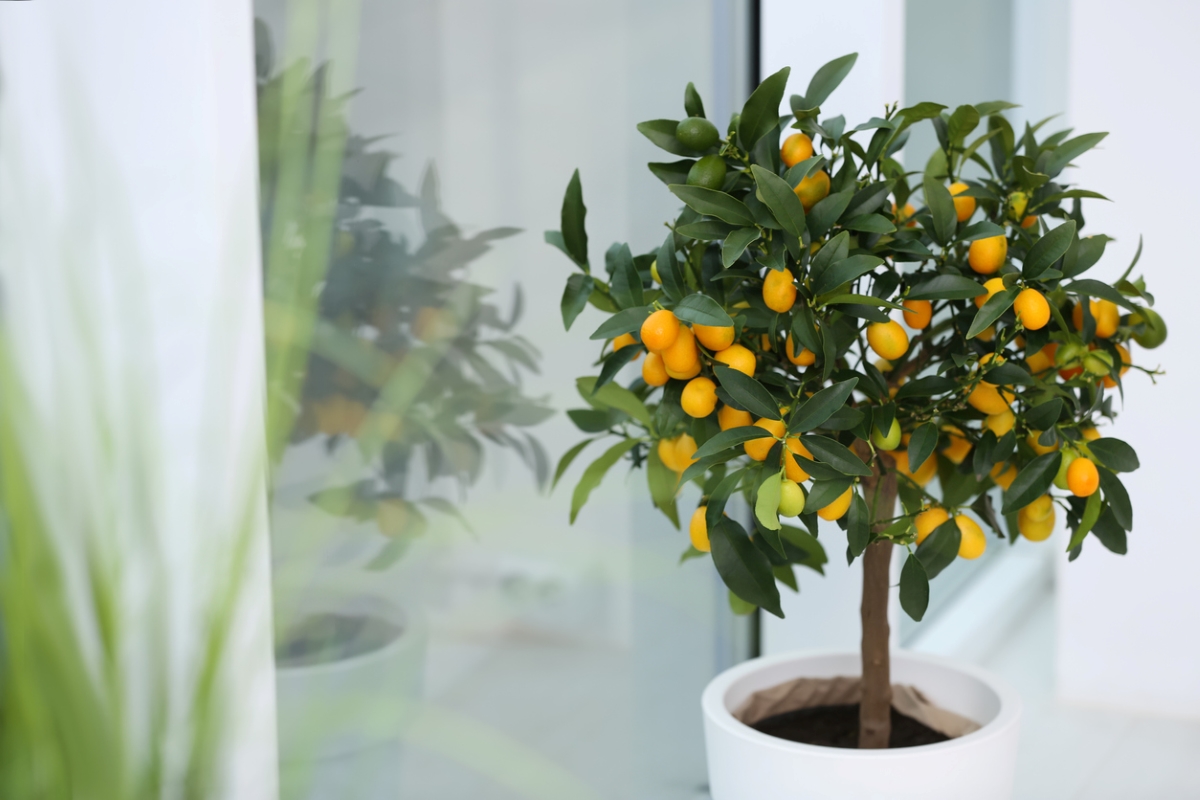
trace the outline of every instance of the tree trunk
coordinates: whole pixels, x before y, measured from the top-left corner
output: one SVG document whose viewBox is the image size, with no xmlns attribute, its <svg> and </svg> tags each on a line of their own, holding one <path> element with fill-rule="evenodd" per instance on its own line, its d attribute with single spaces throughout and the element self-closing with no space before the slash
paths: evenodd
<svg viewBox="0 0 1200 800">
<path fill-rule="evenodd" d="M 863 555 L 863 587 L 861 611 L 862 631 L 861 651 L 862 667 L 862 695 L 860 707 L 859 749 L 888 748 L 891 726 L 890 714 L 891 700 L 888 606 L 888 595 L 890 587 L 890 568 L 893 545 L 890 541 L 880 540 L 869 545 Z M 873 531 L 883 530 L 894 513 L 898 479 L 893 471 L 881 471 L 878 460 L 873 469 L 874 475 L 862 482 Z M 880 454 L 878 459 L 882 460 L 887 457 Z"/>
</svg>

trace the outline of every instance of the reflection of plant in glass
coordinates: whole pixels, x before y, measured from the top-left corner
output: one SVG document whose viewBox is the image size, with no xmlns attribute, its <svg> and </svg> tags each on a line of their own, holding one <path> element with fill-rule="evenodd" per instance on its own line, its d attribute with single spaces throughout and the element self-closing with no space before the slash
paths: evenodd
<svg viewBox="0 0 1200 800">
<path fill-rule="evenodd" d="M 637 126 L 655 144 L 686 160 L 648 166 L 686 206 L 659 249 L 634 257 L 627 245 L 615 245 L 606 253 L 607 281 L 591 270 L 578 173 L 567 187 L 560 230 L 546 234 L 580 269 L 568 281 L 561 308 L 567 327 L 589 302 L 612 315 L 590 337 L 611 342 L 598 377 L 579 378 L 580 393 L 593 408 L 570 413 L 581 430 L 620 439 L 585 470 L 572 500 L 572 520 L 608 470 L 623 457 L 645 466 L 653 501 L 678 526 L 676 498 L 680 485 L 695 479 L 704 495 L 690 522 L 691 557 L 710 553 L 738 608 L 760 606 L 782 617 L 777 580 L 796 588 L 793 565 L 823 566 L 816 518 L 835 520 L 847 534 L 849 560 L 863 556 L 863 695 L 859 741 L 861 747 L 886 747 L 890 730 L 887 602 L 893 545 L 909 550 L 900 577 L 900 605 L 917 620 L 927 608 L 930 580 L 957 557 L 977 558 L 988 540 L 967 509 L 998 535 L 1040 541 L 1052 533 L 1056 504 L 1066 513 L 1073 560 L 1090 533 L 1107 548 L 1123 554 L 1133 512 L 1118 473 L 1139 467 L 1132 447 L 1096 432 L 1096 421 L 1115 417 L 1111 393 L 1130 368 L 1130 341 L 1152 349 L 1167 335 L 1142 279 L 1109 282 L 1079 277 L 1101 259 L 1108 236 L 1080 237 L 1082 200 L 1101 196 L 1066 184 L 1061 172 L 1105 134 L 1036 136 L 1040 123 L 1017 136 L 1000 112 L 1013 106 L 996 101 L 954 109 L 924 102 L 850 128 L 841 116 L 818 121 L 819 107 L 853 67 L 853 54 L 822 66 L 785 120 L 778 119 L 789 70 L 765 79 L 721 138 L 690 84 L 685 95 L 686 120 L 653 120 Z M 911 207 L 910 175 L 892 156 L 903 147 L 912 123 L 932 119 L 940 143 L 920 180 L 923 207 Z M 730 496 L 740 491 L 755 510 L 753 536 L 722 513 Z M 641 377 L 627 388 L 612 382 L 620 369 L 645 353 Z M 560 474 L 596 436 L 567 451 L 556 472 Z M 779 516 L 798 516 L 807 529 L 781 525 Z M 999 514 L 992 502 L 992 486 L 1004 489 Z M 936 474 L 941 496 L 925 488 Z M 780 142 L 785 124 L 799 130 Z M 979 179 L 963 178 L 969 164 Z"/>
<path fill-rule="evenodd" d="M 272 77 L 270 50 L 260 23 L 258 64 L 264 239 L 268 244 L 267 271 L 268 307 L 287 320 L 310 317 L 289 331 L 294 336 L 307 329 L 307 346 L 298 353 L 299 336 L 281 348 L 291 360 L 271 386 L 277 398 L 271 407 L 294 419 L 288 437 L 293 444 L 321 436 L 331 451 L 347 440 L 355 442 L 371 472 L 370 476 L 318 492 L 312 501 L 329 513 L 361 520 L 374 519 L 383 535 L 397 539 L 373 564 L 385 566 L 427 525 L 422 507 L 459 517 L 454 505 L 431 492 L 413 499 L 414 464 L 423 460 L 425 481 L 451 477 L 465 487 L 481 475 L 485 440 L 515 450 L 544 483 L 549 465 L 539 441 L 520 429 L 540 423 L 552 412 L 522 392 L 521 371 L 537 372 L 538 349 L 513 331 L 521 312 L 520 290 L 507 313 L 488 300 L 491 290 L 466 280 L 468 266 L 491 249 L 491 242 L 519 232 L 513 228 L 496 228 L 468 237 L 441 212 L 435 170 L 428 168 L 415 197 L 385 174 L 395 154 L 371 148 L 375 141 L 350 134 L 344 121 L 346 97 L 328 97 L 325 67 L 310 71 L 303 61 Z M 322 142 L 338 147 L 340 182 L 320 212 L 307 217 L 281 208 L 288 167 L 280 152 L 293 136 L 315 172 L 320 171 Z M 414 209 L 424 237 L 417 246 L 365 211 L 370 208 Z M 320 248 L 319 263 L 308 264 L 290 252 Z"/>
</svg>

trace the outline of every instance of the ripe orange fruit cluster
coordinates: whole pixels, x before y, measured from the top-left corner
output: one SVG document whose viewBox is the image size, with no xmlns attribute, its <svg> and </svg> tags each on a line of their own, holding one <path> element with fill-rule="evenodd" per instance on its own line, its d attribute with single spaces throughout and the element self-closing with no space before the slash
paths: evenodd
<svg viewBox="0 0 1200 800">
<path fill-rule="evenodd" d="M 657 453 L 664 466 L 681 475 L 695 460 L 694 455 L 698 447 L 693 437 L 685 433 L 673 438 L 660 439 L 657 446 Z"/>
</svg>

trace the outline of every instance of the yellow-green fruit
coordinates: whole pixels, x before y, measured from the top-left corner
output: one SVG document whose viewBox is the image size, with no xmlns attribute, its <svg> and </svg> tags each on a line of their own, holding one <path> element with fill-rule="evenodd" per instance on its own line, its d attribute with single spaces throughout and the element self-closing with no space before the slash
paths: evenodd
<svg viewBox="0 0 1200 800">
<path fill-rule="evenodd" d="M 661 284 L 662 283 L 661 278 L 657 269 L 657 261 L 656 259 L 651 262 L 650 270 L 651 276 L 654 282 Z"/>
<path fill-rule="evenodd" d="M 1054 485 L 1061 490 L 1065 490 L 1068 488 L 1067 481 L 1067 473 L 1071 463 L 1079 456 L 1074 450 L 1064 449 L 1062 452 L 1062 457 L 1060 467 L 1054 480 Z"/>
<path fill-rule="evenodd" d="M 1130 325 L 1137 331 L 1138 325 L 1142 326 L 1142 331 L 1134 333 L 1134 340 L 1140 345 L 1148 349 L 1154 349 L 1164 343 L 1167 337 L 1167 326 L 1161 315 L 1149 308 L 1145 308 L 1140 311 L 1130 315 L 1129 320 Z"/>
<path fill-rule="evenodd" d="M 699 159 L 689 170 L 686 181 L 690 185 L 716 190 L 720 190 L 725 180 L 727 168 L 724 160 L 720 155 L 710 154 Z"/>
<path fill-rule="evenodd" d="M 706 150 L 716 144 L 719 139 L 718 129 L 707 119 L 700 117 L 689 117 L 678 123 L 675 134 L 677 139 L 688 148 L 700 151 Z"/>
<path fill-rule="evenodd" d="M 1025 193 L 1017 191 L 1009 195 L 1008 201 L 1011 218 L 1015 220 L 1023 220 L 1028 203 L 1028 197 Z"/>
<path fill-rule="evenodd" d="M 785 479 L 781 484 L 778 512 L 780 516 L 793 517 L 802 513 L 805 506 L 805 496 L 799 484 L 791 480 Z"/>
<path fill-rule="evenodd" d="M 888 451 L 894 450 L 899 444 L 901 439 L 901 429 L 898 420 L 893 419 L 886 436 L 882 434 L 879 428 L 873 426 L 872 433 L 872 441 L 878 449 Z"/>
</svg>

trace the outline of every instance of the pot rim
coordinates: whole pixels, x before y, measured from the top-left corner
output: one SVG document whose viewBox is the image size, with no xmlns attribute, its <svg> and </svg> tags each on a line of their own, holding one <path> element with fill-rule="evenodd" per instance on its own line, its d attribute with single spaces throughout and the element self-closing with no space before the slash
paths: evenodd
<svg viewBox="0 0 1200 800">
<path fill-rule="evenodd" d="M 704 716 L 727 732 L 756 745 L 812 757 L 825 757 L 837 759 L 855 758 L 877 760 L 898 759 L 966 746 L 973 746 L 999 736 L 1019 722 L 1022 706 L 1020 696 L 1012 686 L 992 673 L 975 665 L 944 657 L 904 650 L 892 650 L 892 659 L 934 665 L 954 670 L 974 678 L 997 695 L 1000 707 L 996 717 L 974 732 L 948 741 L 895 749 L 863 750 L 806 744 L 779 738 L 760 732 L 736 719 L 726 706 L 725 697 L 735 683 L 750 674 L 783 663 L 835 656 L 859 658 L 859 653 L 834 648 L 794 651 L 751 659 L 726 670 L 713 678 L 702 693 L 701 703 Z"/>
<path fill-rule="evenodd" d="M 395 603 L 377 596 L 366 595 L 375 604 L 374 615 L 398 625 L 401 632 L 382 647 L 346 658 L 296 666 L 282 665 L 276 660 L 275 668 L 277 680 L 290 677 L 296 678 L 332 674 L 359 669 L 376 661 L 386 661 L 398 653 L 416 645 L 421 638 L 422 628 L 417 616 Z M 316 607 L 321 604 L 314 604 L 314 608 L 310 610 L 319 612 L 338 609 L 334 608 L 327 609 Z M 363 614 L 370 615 L 371 611 Z"/>
</svg>

